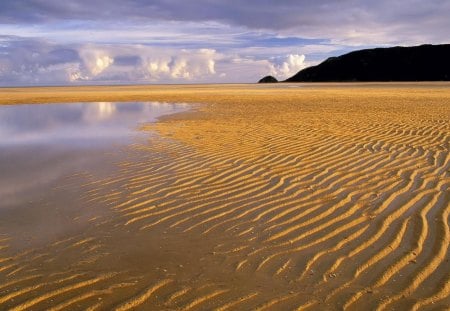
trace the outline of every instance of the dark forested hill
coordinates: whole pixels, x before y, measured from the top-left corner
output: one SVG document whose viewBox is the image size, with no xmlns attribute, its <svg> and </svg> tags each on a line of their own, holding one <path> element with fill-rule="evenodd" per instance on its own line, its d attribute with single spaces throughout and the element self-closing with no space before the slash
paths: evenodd
<svg viewBox="0 0 450 311">
<path fill-rule="evenodd" d="M 380 48 L 362 50 L 351 52 L 341 56 L 329 58 L 317 66 L 313 66 L 302 70 L 292 77 L 286 80 L 286 82 L 320 82 L 343 81 L 450 81 L 450 44 L 442 45 L 424 45 L 412 47 L 402 47 Z"/>
</svg>

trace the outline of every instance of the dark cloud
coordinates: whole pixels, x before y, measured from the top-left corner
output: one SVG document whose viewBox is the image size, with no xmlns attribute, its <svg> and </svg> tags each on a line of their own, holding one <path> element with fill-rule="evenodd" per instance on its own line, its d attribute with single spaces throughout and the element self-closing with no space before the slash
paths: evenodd
<svg viewBox="0 0 450 311">
<path fill-rule="evenodd" d="M 357 28 L 366 25 L 392 25 L 407 24 L 413 27 L 417 27 L 423 22 L 426 28 L 431 18 L 440 23 L 448 19 L 450 12 L 450 2 L 445 0 L 430 0 L 426 1 L 408 0 L 381 0 L 377 1 L 365 0 L 342 0 L 338 1 L 322 0 L 311 1 L 307 0 L 251 0 L 247 1 L 235 0 L 202 0 L 190 1 L 168 0 L 131 0 L 127 1 L 117 0 L 69 0 L 65 1 L 55 0 L 3 0 L 0 4 L 0 23 L 41 23 L 56 20 L 66 20 L 70 19 L 103 21 L 110 20 L 133 20 L 143 22 L 149 22 L 154 19 L 184 21 L 216 21 L 260 29 L 273 29 L 278 30 L 296 28 L 306 30 L 313 28 L 325 30 L 330 27 Z"/>
<path fill-rule="evenodd" d="M 115 65 L 120 66 L 137 66 L 141 64 L 141 58 L 137 57 L 139 56 L 131 55 L 122 55 L 124 56 L 120 56 L 116 57 L 114 61 Z"/>
<path fill-rule="evenodd" d="M 68 80 L 68 68 L 80 61 L 78 53 L 76 50 L 68 46 L 58 45 L 52 44 L 40 39 L 30 39 L 7 36 L 0 36 L 0 85 L 18 85 L 40 83 L 42 84 L 59 82 Z"/>
</svg>

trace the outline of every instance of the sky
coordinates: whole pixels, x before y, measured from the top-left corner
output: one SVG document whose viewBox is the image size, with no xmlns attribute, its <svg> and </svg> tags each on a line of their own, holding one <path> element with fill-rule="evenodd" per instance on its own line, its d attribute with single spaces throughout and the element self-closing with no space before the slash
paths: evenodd
<svg viewBox="0 0 450 311">
<path fill-rule="evenodd" d="M 450 0 L 314 0 L 190 0 L 0 0 L 0 86 L 107 84 L 222 83 L 254 83 L 267 74 L 282 80 L 288 78 L 303 68 L 317 64 L 329 57 L 365 48 L 450 43 Z"/>
</svg>

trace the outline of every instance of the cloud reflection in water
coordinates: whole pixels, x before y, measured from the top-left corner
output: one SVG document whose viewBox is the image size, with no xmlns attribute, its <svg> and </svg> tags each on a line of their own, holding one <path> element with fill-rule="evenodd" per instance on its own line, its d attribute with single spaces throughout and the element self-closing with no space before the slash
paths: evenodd
<svg viewBox="0 0 450 311">
<path fill-rule="evenodd" d="M 185 104 L 176 104 L 149 102 L 133 102 L 127 103 L 98 102 L 90 103 L 30 105 L 0 106 L 0 148 L 10 145 L 29 145 L 68 144 L 86 145 L 91 146 L 92 144 L 118 142 L 129 136 L 140 123 L 152 122 L 162 115 L 183 111 L 187 109 Z"/>
<path fill-rule="evenodd" d="M 117 145 L 132 143 L 137 134 L 136 130 L 141 123 L 153 122 L 160 116 L 187 110 L 190 105 L 147 102 L 114 103 L 110 102 L 97 102 L 99 103 L 41 104 L 0 106 L 0 212 L 8 207 L 15 210 L 26 205 L 37 197 L 50 193 L 51 185 L 56 183 L 65 176 L 82 171 L 100 170 L 102 166 L 107 166 L 108 158 L 107 153 L 111 153 Z"/>
</svg>

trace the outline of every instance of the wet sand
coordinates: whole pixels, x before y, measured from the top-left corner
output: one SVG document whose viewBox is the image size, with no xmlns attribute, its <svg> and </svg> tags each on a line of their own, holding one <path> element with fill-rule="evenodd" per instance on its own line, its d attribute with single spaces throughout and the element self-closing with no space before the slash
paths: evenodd
<svg viewBox="0 0 450 311">
<path fill-rule="evenodd" d="M 51 192 L 48 204 L 65 204 L 67 190 L 75 197 L 73 205 L 83 206 L 79 218 L 71 211 L 72 222 L 83 220 L 83 227 L 45 245 L 15 246 L 15 238 L 4 226 L 0 237 L 0 309 L 27 310 L 87 309 L 92 310 L 320 310 L 360 310 L 364 308 L 380 310 L 446 310 L 450 304 L 449 222 L 450 202 L 450 83 L 399 84 L 242 85 L 100 87 L 0 89 L 0 103 L 140 100 L 200 103 L 191 111 L 162 118 L 160 122 L 143 126 L 142 131 L 157 132 L 160 136 L 150 135 L 147 142 L 130 145 L 115 169 L 106 176 L 83 174 L 73 176 Z M 46 219 L 44 207 L 40 219 Z"/>
</svg>

